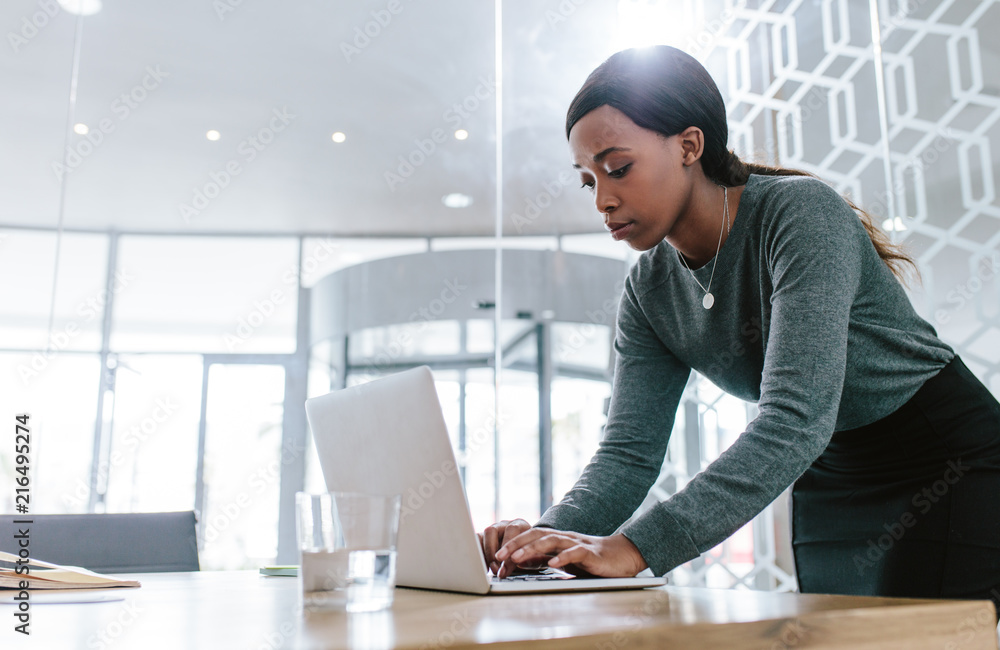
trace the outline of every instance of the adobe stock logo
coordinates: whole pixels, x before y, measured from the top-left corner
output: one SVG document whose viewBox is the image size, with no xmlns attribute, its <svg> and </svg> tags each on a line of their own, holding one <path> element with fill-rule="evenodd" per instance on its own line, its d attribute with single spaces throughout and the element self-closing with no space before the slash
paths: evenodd
<svg viewBox="0 0 1000 650">
<path fill-rule="evenodd" d="M 353 58 L 359 55 L 376 39 L 380 36 L 383 32 L 404 9 L 399 0 L 390 0 L 383 9 L 374 10 L 370 12 L 372 18 L 362 26 L 355 26 L 353 32 L 353 38 L 351 42 L 341 41 L 340 49 L 347 62 L 351 63 Z"/>
<path fill-rule="evenodd" d="M 404 519 L 418 510 L 445 484 L 447 476 L 453 476 L 457 474 L 457 467 L 452 461 L 445 461 L 440 468 L 431 472 L 424 472 L 424 479 L 416 488 L 410 487 L 404 498 L 400 519 Z"/>
<path fill-rule="evenodd" d="M 934 313 L 935 321 L 941 325 L 945 325 L 951 320 L 953 313 L 962 310 L 968 302 L 973 300 L 976 295 L 983 290 L 987 283 L 1000 273 L 1000 254 L 994 253 L 991 258 L 984 258 L 977 264 L 973 273 L 968 277 L 966 281 L 957 285 L 948 292 L 945 299 L 950 306 L 948 309 L 937 309 Z"/>
<path fill-rule="evenodd" d="M 82 319 L 72 320 L 65 323 L 60 330 L 53 331 L 43 351 L 32 353 L 29 364 L 19 363 L 17 369 L 22 382 L 26 386 L 48 368 L 50 362 L 64 350 L 70 347 L 76 337 L 83 333 L 82 325 L 90 322 L 103 315 L 103 311 L 112 295 L 116 295 L 125 290 L 133 278 L 127 269 L 123 268 L 114 272 L 114 278 L 110 294 L 107 289 L 79 304 L 76 311 Z"/>
<path fill-rule="evenodd" d="M 437 153 L 448 138 L 445 129 L 439 127 L 431 130 L 427 137 L 414 139 L 414 146 L 408 153 L 399 155 L 394 163 L 398 162 L 394 170 L 388 169 L 383 172 L 383 177 L 391 193 L 395 192 L 398 187 L 410 179 L 418 169 Z M 442 121 L 446 123 L 450 129 L 457 129 L 477 111 L 482 107 L 490 105 L 489 101 L 497 92 L 497 82 L 492 74 L 488 76 L 479 76 L 477 86 L 459 102 L 454 103 L 442 112 Z"/>
<path fill-rule="evenodd" d="M 142 79 L 128 90 L 119 94 L 109 105 L 109 109 L 115 118 L 107 117 L 96 120 L 93 127 L 84 136 L 65 148 L 62 161 L 52 161 L 51 167 L 56 179 L 61 182 L 64 176 L 76 170 L 86 159 L 97 151 L 116 130 L 120 124 L 126 121 L 157 90 L 162 86 L 164 79 L 171 78 L 172 74 L 164 70 L 160 64 L 146 66 L 142 72 Z"/>
<path fill-rule="evenodd" d="M 62 11 L 55 0 L 39 0 L 37 4 L 40 10 L 33 13 L 30 17 L 26 15 L 22 16 L 20 25 L 17 31 L 11 31 L 7 33 L 8 41 L 15 55 L 33 39 Z"/>
<path fill-rule="evenodd" d="M 185 223 L 190 224 L 193 218 L 201 216 L 232 182 L 266 149 L 275 141 L 277 134 L 282 133 L 297 116 L 286 107 L 274 108 L 267 124 L 254 133 L 240 141 L 236 148 L 236 152 L 241 157 L 231 159 L 220 169 L 209 173 L 209 180 L 191 191 L 192 198 L 190 202 L 183 202 L 178 205 L 178 212 Z"/>
</svg>

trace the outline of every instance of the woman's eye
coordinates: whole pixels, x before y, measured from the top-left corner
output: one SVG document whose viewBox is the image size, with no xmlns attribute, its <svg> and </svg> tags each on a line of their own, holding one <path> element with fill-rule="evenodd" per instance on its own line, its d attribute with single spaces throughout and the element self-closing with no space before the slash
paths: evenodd
<svg viewBox="0 0 1000 650">
<path fill-rule="evenodd" d="M 609 172 L 606 174 L 612 178 L 621 178 L 627 173 L 632 163 L 630 163 Z M 594 192 L 594 183 L 590 182 L 584 181 L 580 188 L 586 188 Z"/>
<path fill-rule="evenodd" d="M 609 176 L 613 178 L 621 178 L 627 172 L 631 165 L 630 163 L 620 168 L 615 170 L 608 173 Z"/>
</svg>

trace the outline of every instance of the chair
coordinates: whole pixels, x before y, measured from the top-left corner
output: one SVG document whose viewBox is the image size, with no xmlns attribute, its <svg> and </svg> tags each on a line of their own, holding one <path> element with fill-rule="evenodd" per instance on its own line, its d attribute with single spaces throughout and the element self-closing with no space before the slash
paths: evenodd
<svg viewBox="0 0 1000 650">
<path fill-rule="evenodd" d="M 180 512 L 64 515 L 0 515 L 0 549 L 18 554 L 14 535 L 18 529 L 29 528 L 29 550 L 31 558 L 65 565 L 76 566 L 103 573 L 129 573 L 195 571 L 200 570 L 197 548 L 196 519 L 193 511 Z M 33 524 L 14 524 L 15 519 L 31 519 Z"/>
</svg>

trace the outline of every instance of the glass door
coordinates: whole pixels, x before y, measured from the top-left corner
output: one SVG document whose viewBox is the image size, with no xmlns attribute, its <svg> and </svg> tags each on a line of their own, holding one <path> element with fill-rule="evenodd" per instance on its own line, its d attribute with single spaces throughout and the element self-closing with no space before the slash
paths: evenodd
<svg viewBox="0 0 1000 650">
<path fill-rule="evenodd" d="M 206 359 L 202 430 L 199 437 L 199 465 L 196 486 L 196 507 L 199 512 L 199 553 L 203 569 L 214 570 L 250 569 L 266 564 L 273 564 L 278 552 L 278 527 L 281 474 L 287 458 L 282 452 L 282 435 L 286 368 L 279 364 L 222 362 Z"/>
</svg>

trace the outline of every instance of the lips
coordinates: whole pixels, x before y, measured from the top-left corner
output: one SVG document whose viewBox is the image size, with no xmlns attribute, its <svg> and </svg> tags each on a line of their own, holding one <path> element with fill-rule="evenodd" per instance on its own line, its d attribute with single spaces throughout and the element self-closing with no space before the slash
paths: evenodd
<svg viewBox="0 0 1000 650">
<path fill-rule="evenodd" d="M 610 231 L 612 238 L 619 241 L 625 238 L 631 230 L 635 222 L 622 222 L 618 223 L 612 223 L 606 224 L 606 228 Z"/>
</svg>

